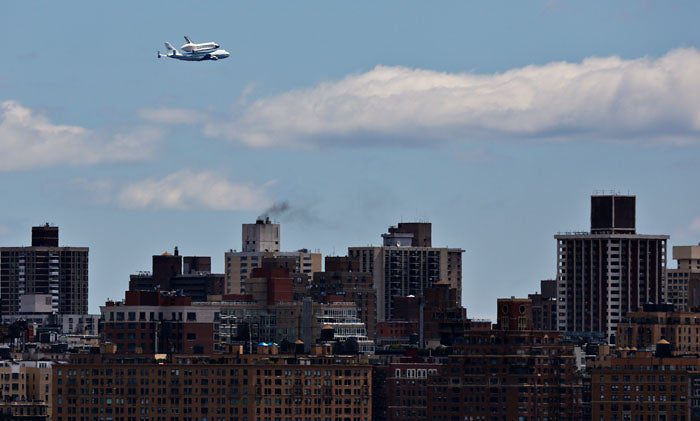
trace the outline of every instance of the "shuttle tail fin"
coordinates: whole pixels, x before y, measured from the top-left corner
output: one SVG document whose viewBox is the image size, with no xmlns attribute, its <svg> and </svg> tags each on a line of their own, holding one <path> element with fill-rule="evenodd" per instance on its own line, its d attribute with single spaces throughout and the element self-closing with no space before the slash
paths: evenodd
<svg viewBox="0 0 700 421">
<path fill-rule="evenodd" d="M 188 43 L 192 43 L 191 39 L 187 36 L 184 36 L 185 41 Z"/>
<path fill-rule="evenodd" d="M 176 50 L 169 42 L 165 42 L 165 46 L 169 52 L 172 51 L 176 51 Z"/>
</svg>

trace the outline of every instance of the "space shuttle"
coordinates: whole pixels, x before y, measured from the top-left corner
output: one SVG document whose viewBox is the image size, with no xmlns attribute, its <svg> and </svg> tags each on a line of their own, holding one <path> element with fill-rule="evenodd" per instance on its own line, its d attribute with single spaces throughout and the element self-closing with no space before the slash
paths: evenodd
<svg viewBox="0 0 700 421">
<path fill-rule="evenodd" d="M 179 48 L 184 52 L 191 53 L 203 53 L 212 52 L 219 49 L 220 45 L 214 42 L 198 43 L 193 43 L 191 39 L 187 36 L 184 37 L 186 43 Z"/>
</svg>

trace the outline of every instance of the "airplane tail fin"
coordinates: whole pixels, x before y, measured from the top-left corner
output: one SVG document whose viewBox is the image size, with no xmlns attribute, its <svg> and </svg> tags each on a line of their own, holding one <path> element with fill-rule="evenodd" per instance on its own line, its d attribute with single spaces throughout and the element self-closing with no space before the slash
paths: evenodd
<svg viewBox="0 0 700 421">
<path fill-rule="evenodd" d="M 185 39 L 187 43 L 192 43 L 191 39 L 187 36 L 184 36 L 184 40 Z"/>
<path fill-rule="evenodd" d="M 165 47 L 166 47 L 168 51 L 173 51 L 177 50 L 168 42 L 165 42 Z"/>
<path fill-rule="evenodd" d="M 160 51 L 157 51 L 157 58 L 162 58 L 163 55 L 162 55 Z"/>
</svg>

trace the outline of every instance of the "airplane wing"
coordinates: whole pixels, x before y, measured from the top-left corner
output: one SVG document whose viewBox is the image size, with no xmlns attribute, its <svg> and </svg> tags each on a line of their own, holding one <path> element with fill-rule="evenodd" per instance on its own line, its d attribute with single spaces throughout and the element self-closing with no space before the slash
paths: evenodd
<svg viewBox="0 0 700 421">
<path fill-rule="evenodd" d="M 184 36 L 185 41 L 188 43 L 193 43 L 189 37 L 188 36 Z"/>
</svg>

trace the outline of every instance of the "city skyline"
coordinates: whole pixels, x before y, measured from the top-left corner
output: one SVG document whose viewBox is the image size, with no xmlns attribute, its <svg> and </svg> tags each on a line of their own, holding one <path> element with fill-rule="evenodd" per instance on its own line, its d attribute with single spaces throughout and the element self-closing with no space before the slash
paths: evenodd
<svg viewBox="0 0 700 421">
<path fill-rule="evenodd" d="M 537 292 L 540 280 L 556 276 L 556 232 L 588 230 L 588 196 L 601 188 L 637 195 L 638 233 L 670 235 L 669 247 L 700 242 L 700 199 L 684 186 L 696 174 L 698 105 L 689 93 L 700 87 L 697 16 L 699 6 L 689 1 L 669 6 L 643 2 L 623 4 L 550 2 L 516 5 L 449 4 L 439 8 L 428 5 L 390 3 L 361 8 L 305 2 L 268 8 L 259 5 L 217 4 L 217 12 L 199 22 L 187 18 L 188 2 L 175 2 L 168 8 L 131 2 L 100 6 L 86 2 L 58 5 L 46 2 L 37 8 L 13 2 L 0 19 L 0 37 L 25 47 L 5 53 L 0 63 L 0 190 L 10 199 L 0 211 L 0 246 L 28 245 L 29 227 L 49 222 L 61 227 L 61 244 L 90 247 L 90 313 L 108 298 L 117 299 L 128 285 L 130 274 L 149 267 L 151 256 L 178 246 L 184 254 L 209 255 L 215 272 L 223 272 L 224 252 L 239 247 L 240 227 L 279 203 L 283 250 L 318 249 L 325 255 L 345 255 L 348 247 L 379 243 L 387 227 L 402 221 L 432 221 L 435 246 L 463 248 L 463 302 L 470 317 L 495 317 L 495 298 Z M 185 35 L 199 41 L 215 40 L 233 54 L 221 63 L 180 63 L 155 59 L 164 41 Z M 385 111 L 366 116 L 355 107 Z M 311 117 L 309 107 L 289 105 L 313 104 L 319 115 Z M 577 82 L 572 86 L 557 78 L 565 75 Z"/>
</svg>

